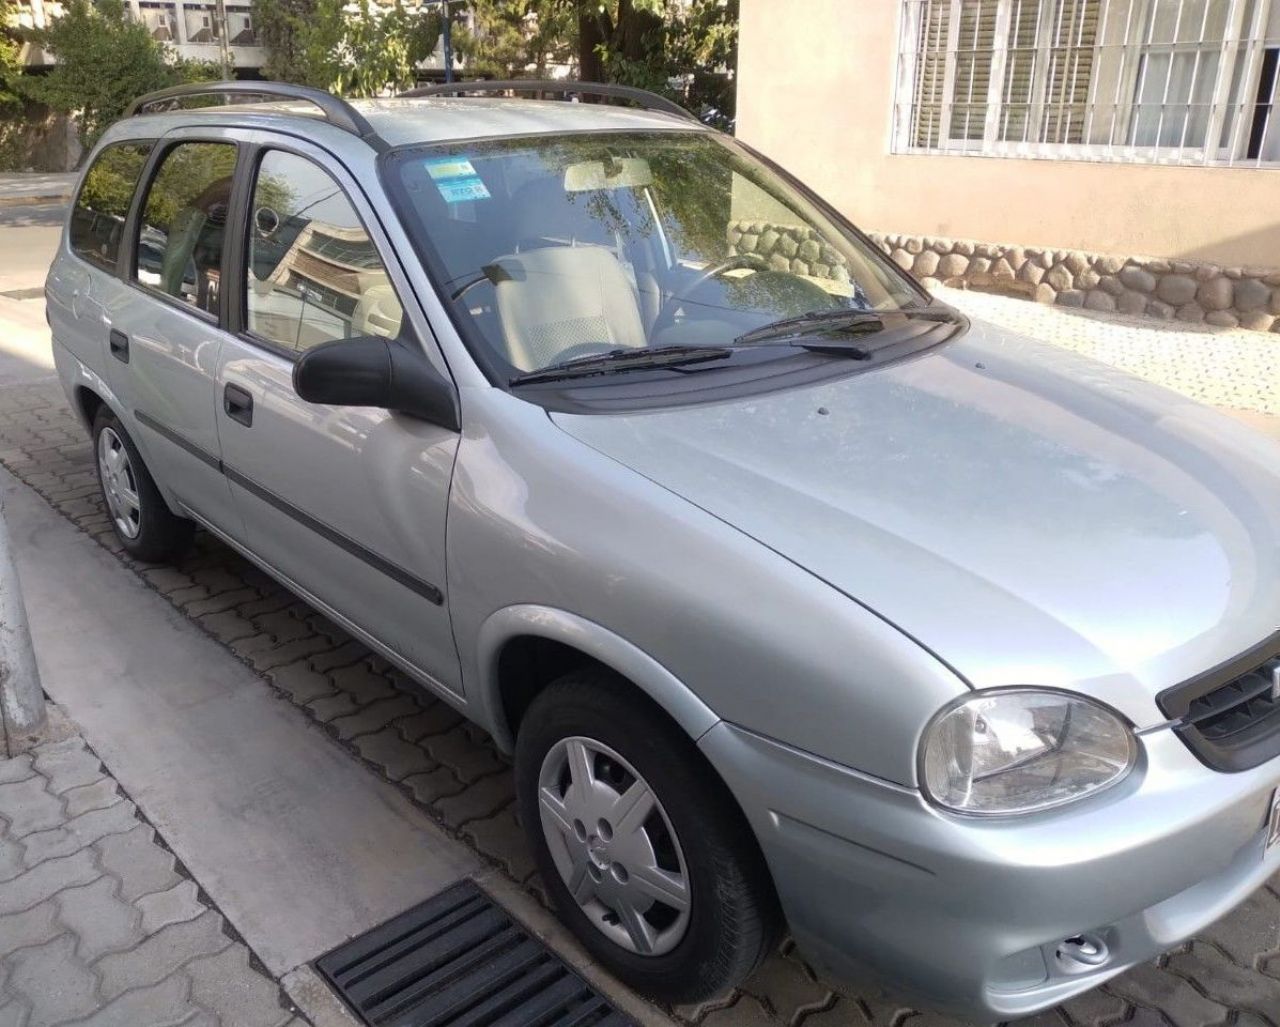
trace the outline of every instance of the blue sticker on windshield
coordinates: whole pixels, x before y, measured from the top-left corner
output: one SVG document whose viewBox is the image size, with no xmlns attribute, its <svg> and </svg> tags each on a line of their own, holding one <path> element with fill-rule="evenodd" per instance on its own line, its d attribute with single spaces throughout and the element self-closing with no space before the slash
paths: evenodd
<svg viewBox="0 0 1280 1027">
<path fill-rule="evenodd" d="M 436 182 L 437 187 L 447 204 L 486 199 L 490 198 L 490 193 L 480 177 L 468 177 Z"/>
</svg>

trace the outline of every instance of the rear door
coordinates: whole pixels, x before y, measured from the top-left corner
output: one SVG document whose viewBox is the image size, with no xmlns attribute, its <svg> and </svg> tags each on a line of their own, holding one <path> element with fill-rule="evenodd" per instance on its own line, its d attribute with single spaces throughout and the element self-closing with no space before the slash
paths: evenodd
<svg viewBox="0 0 1280 1027">
<path fill-rule="evenodd" d="M 225 533 L 240 536 L 239 514 L 219 465 L 216 376 L 222 340 L 223 299 L 229 203 L 241 147 L 227 133 L 216 130 L 182 130 L 164 137 L 153 153 L 135 225 L 123 255 L 124 275 L 120 288 L 128 291 L 128 302 L 113 305 L 106 327 L 110 357 L 105 361 L 110 385 L 129 415 L 154 476 L 188 510 Z"/>
<path fill-rule="evenodd" d="M 420 314 L 404 309 L 412 294 L 370 206 L 350 173 L 318 147 L 261 134 L 269 142 L 252 155 L 239 209 L 246 224 L 235 277 L 234 327 L 221 348 L 217 380 L 223 464 L 254 552 L 404 667 L 450 691 L 461 693 L 460 673 L 445 600 L 445 523 L 457 433 L 382 409 L 321 406 L 305 402 L 294 391 L 291 373 L 304 351 L 329 340 L 376 335 L 418 346 L 426 331 Z"/>
<path fill-rule="evenodd" d="M 155 145 L 153 138 L 115 142 L 104 147 L 94 158 L 76 194 L 63 241 L 52 264 L 46 285 L 47 311 L 53 339 L 99 376 L 107 366 L 109 331 L 118 311 L 133 298 L 118 276 L 120 257 L 125 248 L 126 227 L 134 196 Z"/>
</svg>

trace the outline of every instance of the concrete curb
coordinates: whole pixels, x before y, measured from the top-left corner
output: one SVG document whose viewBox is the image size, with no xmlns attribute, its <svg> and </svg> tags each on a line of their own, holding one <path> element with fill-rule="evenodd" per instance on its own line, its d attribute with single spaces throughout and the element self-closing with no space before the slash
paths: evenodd
<svg viewBox="0 0 1280 1027">
<path fill-rule="evenodd" d="M 28 196 L 12 196 L 8 197 L 0 196 L 0 208 L 46 205 L 66 203 L 70 201 L 72 194 L 68 193 L 34 195 Z"/>
<path fill-rule="evenodd" d="M 11 757 L 31 749 L 42 740 L 47 723 L 45 702 L 30 635 L 22 594 L 7 527 L 0 503 L 0 741 L 3 755 Z"/>
</svg>

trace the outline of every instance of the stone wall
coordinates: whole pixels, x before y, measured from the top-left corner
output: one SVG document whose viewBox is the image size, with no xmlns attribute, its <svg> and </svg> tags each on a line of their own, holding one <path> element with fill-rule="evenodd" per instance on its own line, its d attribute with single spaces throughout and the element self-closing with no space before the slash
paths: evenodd
<svg viewBox="0 0 1280 1027">
<path fill-rule="evenodd" d="M 910 272 L 928 288 L 941 284 L 1026 297 L 1041 302 L 1156 318 L 1280 333 L 1280 268 L 1223 267 L 1209 263 L 1117 256 L 919 236 L 872 234 L 873 239 L 897 265 Z M 773 269 L 844 281 L 851 279 L 843 257 L 810 228 L 747 220 L 732 223 L 728 237 L 734 253 L 756 253 Z"/>
<path fill-rule="evenodd" d="M 821 236 L 816 230 L 799 226 L 778 224 L 766 221 L 741 220 L 731 224 L 728 233 L 731 250 L 736 254 L 755 254 L 763 258 L 771 269 L 848 282 L 851 278 L 843 256 L 833 247 L 823 241 Z"/>
<path fill-rule="evenodd" d="M 0 121 L 0 171 L 22 171 L 65 172 L 74 169 L 82 153 L 75 122 L 67 116 L 53 114 L 41 105 L 29 103 L 18 113 Z"/>
<path fill-rule="evenodd" d="M 876 234 L 873 238 L 897 265 L 909 271 L 928 288 L 941 283 L 1027 297 L 1040 302 L 1156 318 L 1280 333 L 1280 268 L 1223 267 L 1209 263 L 1107 255 L 918 236 Z"/>
</svg>

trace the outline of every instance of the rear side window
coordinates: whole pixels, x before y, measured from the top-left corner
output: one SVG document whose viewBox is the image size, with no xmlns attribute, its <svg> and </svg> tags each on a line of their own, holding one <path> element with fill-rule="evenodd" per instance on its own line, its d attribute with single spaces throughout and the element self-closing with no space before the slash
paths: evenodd
<svg viewBox="0 0 1280 1027">
<path fill-rule="evenodd" d="M 133 277 L 140 283 L 208 314 L 217 314 L 222 259 L 227 229 L 227 216 L 237 152 L 234 144 L 196 142 L 176 144 L 163 157 L 149 185 L 140 221 Z"/>
<path fill-rule="evenodd" d="M 77 255 L 109 271 L 115 270 L 123 235 L 124 223 L 140 176 L 152 146 L 150 142 L 116 144 L 105 148 L 97 157 L 86 175 L 73 211 L 70 229 L 70 246 Z"/>
</svg>

